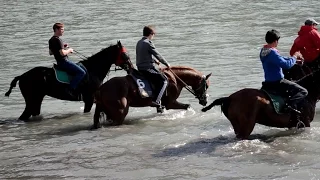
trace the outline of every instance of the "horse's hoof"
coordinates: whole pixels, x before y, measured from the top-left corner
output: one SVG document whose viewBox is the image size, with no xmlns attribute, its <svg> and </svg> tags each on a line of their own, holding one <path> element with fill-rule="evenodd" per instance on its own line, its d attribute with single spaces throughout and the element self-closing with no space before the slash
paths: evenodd
<svg viewBox="0 0 320 180">
<path fill-rule="evenodd" d="M 95 124 L 91 126 L 90 130 L 95 130 L 102 127 L 101 126 L 100 124 L 96 124 L 95 126 Z"/>
<path fill-rule="evenodd" d="M 164 107 L 162 105 L 161 107 L 157 107 L 157 113 L 163 113 L 164 111 Z"/>
</svg>

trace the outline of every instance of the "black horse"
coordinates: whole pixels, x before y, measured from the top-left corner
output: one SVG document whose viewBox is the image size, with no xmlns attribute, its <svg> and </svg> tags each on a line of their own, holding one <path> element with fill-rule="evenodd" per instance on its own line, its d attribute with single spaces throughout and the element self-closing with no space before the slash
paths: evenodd
<svg viewBox="0 0 320 180">
<path fill-rule="evenodd" d="M 16 85 L 17 81 L 19 81 L 20 90 L 25 100 L 26 106 L 24 111 L 18 119 L 26 121 L 32 116 L 36 116 L 40 114 L 41 106 L 44 96 L 47 95 L 61 100 L 78 101 L 82 100 L 85 104 L 84 113 L 89 112 L 91 109 L 94 102 L 94 93 L 99 87 L 110 70 L 112 63 L 126 70 L 133 66 L 125 49 L 119 40 L 116 45 L 112 45 L 89 57 L 85 60 L 79 62 L 79 65 L 86 70 L 87 74 L 83 81 L 79 84 L 78 91 L 73 97 L 65 91 L 69 84 L 59 82 L 56 76 L 56 72 L 54 68 L 42 67 L 36 67 L 19 76 L 15 77 L 11 83 L 10 88 L 4 96 L 9 96 L 12 90 Z"/>
</svg>

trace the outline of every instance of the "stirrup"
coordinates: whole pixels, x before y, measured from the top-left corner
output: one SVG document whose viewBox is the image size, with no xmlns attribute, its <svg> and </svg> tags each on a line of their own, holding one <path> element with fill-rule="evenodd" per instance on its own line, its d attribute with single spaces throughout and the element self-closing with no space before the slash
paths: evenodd
<svg viewBox="0 0 320 180">
<path fill-rule="evenodd" d="M 161 107 L 161 103 L 159 103 L 154 101 L 153 100 L 151 104 L 158 107 Z"/>
<path fill-rule="evenodd" d="M 303 122 L 300 120 L 298 120 L 298 122 L 296 126 L 296 129 L 298 129 L 300 125 L 302 125 L 302 129 L 304 129 L 306 127 L 304 123 L 305 122 Z"/>
</svg>

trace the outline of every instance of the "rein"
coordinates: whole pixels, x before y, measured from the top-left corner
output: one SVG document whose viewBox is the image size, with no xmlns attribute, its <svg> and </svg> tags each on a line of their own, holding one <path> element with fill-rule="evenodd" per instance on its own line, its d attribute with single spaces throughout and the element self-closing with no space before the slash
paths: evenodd
<svg viewBox="0 0 320 180">
<path fill-rule="evenodd" d="M 169 68 L 168 68 L 173 75 L 182 83 L 187 90 L 195 96 L 196 96 L 195 92 L 181 79 Z"/>
<path fill-rule="evenodd" d="M 75 55 L 84 60 L 87 60 L 88 58 L 88 57 L 79 52 L 75 50 L 73 50 L 76 54 Z"/>
</svg>

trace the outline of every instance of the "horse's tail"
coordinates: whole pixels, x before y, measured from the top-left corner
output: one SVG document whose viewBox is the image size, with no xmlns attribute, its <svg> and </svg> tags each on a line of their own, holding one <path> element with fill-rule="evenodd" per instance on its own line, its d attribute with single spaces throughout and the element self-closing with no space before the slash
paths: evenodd
<svg viewBox="0 0 320 180">
<path fill-rule="evenodd" d="M 223 111 L 223 108 L 224 104 L 228 102 L 229 101 L 229 97 L 223 97 L 215 100 L 209 105 L 202 109 L 202 112 L 205 112 L 209 110 L 213 107 L 218 105 L 222 106 L 221 107 Z"/>
<path fill-rule="evenodd" d="M 17 81 L 19 81 L 21 76 L 16 76 L 12 81 L 10 85 L 10 86 L 9 90 L 5 93 L 5 96 L 9 97 L 9 95 L 10 95 L 13 88 L 16 87 Z"/>
</svg>

